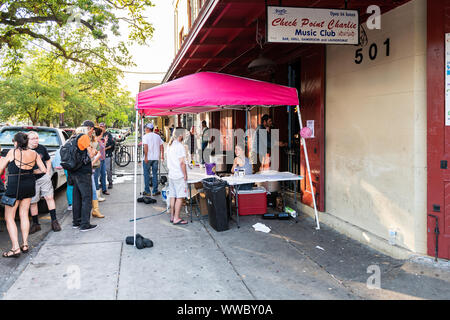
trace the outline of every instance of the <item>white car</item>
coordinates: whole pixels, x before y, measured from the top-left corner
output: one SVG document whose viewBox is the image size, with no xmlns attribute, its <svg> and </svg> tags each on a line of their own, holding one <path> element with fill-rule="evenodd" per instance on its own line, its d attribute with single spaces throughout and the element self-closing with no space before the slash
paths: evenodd
<svg viewBox="0 0 450 320">
<path fill-rule="evenodd" d="M 125 135 L 119 130 L 121 129 L 109 129 L 106 131 L 110 132 L 114 139 L 115 140 L 119 142 L 125 140 Z"/>
<path fill-rule="evenodd" d="M 125 137 L 126 137 L 130 134 L 129 130 L 122 128 L 124 129 L 119 129 L 120 133 Z"/>
<path fill-rule="evenodd" d="M 38 133 L 39 137 L 39 143 L 47 148 L 47 149 L 52 161 L 57 150 L 65 143 L 68 138 L 67 133 L 63 132 L 63 130 L 56 128 L 36 126 L 5 126 L 0 129 L 0 137 L 1 155 L 5 156 L 10 149 L 13 148 L 12 140 L 15 134 L 19 132 L 25 132 L 34 131 Z M 63 168 L 53 168 L 52 179 L 53 186 L 55 190 L 59 188 L 65 184 L 67 180 Z"/>
</svg>

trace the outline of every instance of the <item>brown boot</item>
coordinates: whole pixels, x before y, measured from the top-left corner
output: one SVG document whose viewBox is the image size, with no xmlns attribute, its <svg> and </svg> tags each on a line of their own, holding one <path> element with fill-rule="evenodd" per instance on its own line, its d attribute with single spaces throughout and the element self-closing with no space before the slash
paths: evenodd
<svg viewBox="0 0 450 320">
<path fill-rule="evenodd" d="M 98 204 L 98 200 L 92 200 L 92 216 L 98 218 L 104 218 L 105 216 L 101 214 L 99 208 Z"/>
<path fill-rule="evenodd" d="M 40 225 L 38 224 L 33 223 L 31 227 L 30 228 L 29 234 L 34 234 L 36 232 L 40 231 L 41 229 Z"/>
<path fill-rule="evenodd" d="M 53 220 L 51 223 L 52 229 L 54 232 L 58 232 L 61 231 L 61 227 L 58 221 L 59 220 Z"/>
</svg>

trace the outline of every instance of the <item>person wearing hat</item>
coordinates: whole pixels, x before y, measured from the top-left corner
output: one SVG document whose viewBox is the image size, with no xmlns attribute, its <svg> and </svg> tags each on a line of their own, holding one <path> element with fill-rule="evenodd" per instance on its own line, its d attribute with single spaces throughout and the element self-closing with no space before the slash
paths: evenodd
<svg viewBox="0 0 450 320">
<path fill-rule="evenodd" d="M 115 142 L 113 137 L 110 132 L 107 132 L 105 123 L 101 122 L 99 125 L 103 132 L 104 141 L 105 145 L 105 158 L 104 163 L 105 161 L 106 174 L 108 182 L 108 189 L 112 189 L 113 187 L 112 171 L 113 161 L 113 153 L 115 146 Z M 103 171 L 101 174 L 102 194 L 109 195 L 106 188 L 106 181 L 102 178 Z"/>
<path fill-rule="evenodd" d="M 157 195 L 161 193 L 158 190 L 158 182 L 157 178 L 158 174 L 158 164 L 160 156 L 162 161 L 164 161 L 164 151 L 163 142 L 160 136 L 153 132 L 154 128 L 153 124 L 152 123 L 145 125 L 145 134 L 142 141 L 144 149 L 143 167 L 144 175 L 144 195 L 150 195 L 150 168 L 152 171 L 152 183 L 153 189 L 152 191 L 153 195 Z"/>
<path fill-rule="evenodd" d="M 108 137 L 103 128 L 106 128 L 103 122 L 99 124 L 99 128 L 101 132 L 97 137 L 98 147 L 100 154 L 101 152 L 100 163 L 100 167 L 96 170 L 95 177 L 94 177 L 97 189 L 97 197 L 99 198 L 99 202 L 106 200 L 101 197 L 101 193 L 108 195 L 106 181 L 106 152 L 105 150 Z M 100 185 L 102 189 L 100 192 Z M 100 178 L 100 183 L 98 182 Z"/>
<path fill-rule="evenodd" d="M 99 149 L 97 138 L 103 132 L 99 127 L 95 127 L 94 130 L 95 134 L 91 136 L 91 145 L 92 150 L 89 154 L 91 159 L 92 167 L 92 187 L 93 193 L 92 208 L 93 206 L 92 212 L 92 216 L 98 218 L 104 218 L 105 216 L 101 214 L 98 203 L 100 201 L 104 201 L 105 199 L 101 200 L 99 196 L 99 192 L 97 192 L 98 186 L 95 181 L 95 177 L 99 174 L 96 175 L 96 171 L 98 172 L 100 167 L 100 163 L 101 153 Z"/>
<path fill-rule="evenodd" d="M 83 122 L 82 127 L 76 129 L 77 139 L 77 148 L 82 160 L 82 164 L 80 168 L 69 173 L 69 177 L 72 182 L 73 186 L 73 228 L 78 229 L 83 232 L 93 230 L 97 228 L 97 225 L 90 224 L 90 217 L 92 209 L 93 192 L 92 191 L 92 171 L 91 154 L 95 153 L 91 146 L 91 138 L 93 134 L 95 125 L 92 121 L 87 120 Z"/>
</svg>

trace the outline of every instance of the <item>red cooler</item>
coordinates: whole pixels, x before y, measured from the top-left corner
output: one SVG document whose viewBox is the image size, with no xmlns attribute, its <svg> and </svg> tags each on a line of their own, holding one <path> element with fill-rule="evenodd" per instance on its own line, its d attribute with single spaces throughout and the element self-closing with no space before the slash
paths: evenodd
<svg viewBox="0 0 450 320">
<path fill-rule="evenodd" d="M 267 193 L 265 188 L 261 187 L 258 187 L 251 190 L 243 190 L 238 192 L 238 203 L 239 215 L 262 215 L 267 213 Z"/>
</svg>

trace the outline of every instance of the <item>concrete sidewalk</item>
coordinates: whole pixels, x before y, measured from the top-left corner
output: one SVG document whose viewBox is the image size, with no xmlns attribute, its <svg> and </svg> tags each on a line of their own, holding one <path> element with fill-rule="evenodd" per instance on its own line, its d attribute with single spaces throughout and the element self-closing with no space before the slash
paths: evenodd
<svg viewBox="0 0 450 320">
<path fill-rule="evenodd" d="M 72 218 L 70 212 L 65 214 L 61 232 L 49 234 L 37 253 L 17 280 L 6 293 L 3 299 L 128 299 L 221 299 L 225 300 L 246 299 L 450 299 L 450 266 L 444 262 L 439 269 L 424 259 L 408 260 L 395 260 L 337 233 L 323 225 L 320 231 L 314 230 L 314 222 L 308 217 L 300 215 L 298 224 L 294 221 L 264 220 L 257 216 L 241 217 L 239 230 L 233 221 L 229 231 L 217 232 L 209 226 L 207 219 L 194 218 L 194 222 L 184 226 L 175 226 L 169 223 L 169 214 L 160 214 L 166 207 L 160 196 L 156 204 L 149 205 L 138 203 L 137 217 L 154 216 L 137 221 L 137 232 L 154 241 L 154 247 L 140 250 L 124 243 L 125 237 L 133 234 L 133 186 L 132 175 L 127 175 L 116 179 L 111 195 L 99 206 L 106 219 L 92 219 L 91 223 L 100 225 L 96 230 L 83 233 L 71 227 Z M 369 266 L 379 267 L 381 289 L 369 289 L 366 282 L 371 275 L 367 271 Z M 252 226 L 259 221 L 272 228 L 270 233 L 256 232 Z"/>
</svg>

